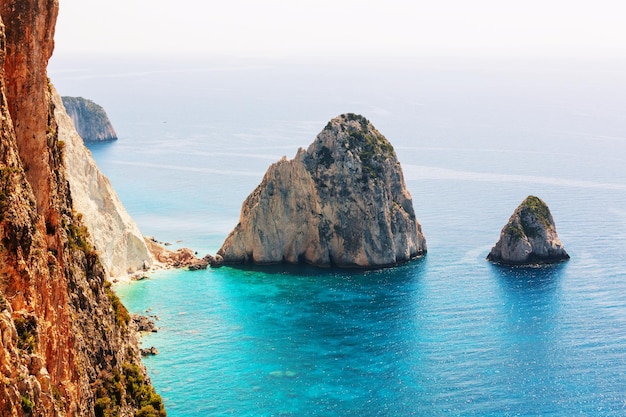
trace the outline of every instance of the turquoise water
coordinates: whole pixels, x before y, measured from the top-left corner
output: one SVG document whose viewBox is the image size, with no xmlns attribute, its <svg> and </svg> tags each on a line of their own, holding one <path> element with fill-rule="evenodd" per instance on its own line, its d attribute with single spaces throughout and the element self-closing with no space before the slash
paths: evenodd
<svg viewBox="0 0 626 417">
<path fill-rule="evenodd" d="M 172 270 L 147 281 L 120 288 L 120 294 L 131 309 L 159 315 L 159 333 L 144 338 L 144 344 L 158 346 L 162 354 L 144 360 L 166 402 L 170 415 L 501 415 L 618 415 L 624 411 L 626 336 L 624 332 L 623 283 L 619 298 L 593 291 L 585 280 L 569 273 L 571 265 L 536 269 L 500 269 L 475 260 L 480 266 L 469 271 L 462 264 L 450 265 L 426 259 L 397 268 L 366 273 L 305 271 L 274 268 L 270 271 L 220 270 L 192 274 Z"/>
<path fill-rule="evenodd" d="M 196 271 L 163 271 L 144 281 L 115 287 L 129 310 L 158 316 L 159 333 L 143 336 L 142 345 L 158 347 L 160 355 L 144 358 L 153 382 L 163 397 L 170 416 L 282 416 L 299 415 L 347 416 L 626 415 L 626 138 L 626 64 L 613 62 L 490 62 L 442 61 L 330 65 L 294 63 L 185 63 L 184 70 L 167 67 L 161 71 L 146 71 L 142 63 L 57 64 L 50 76 L 62 94 L 86 96 L 106 106 L 121 139 L 115 143 L 91 146 L 92 153 L 144 233 L 204 253 L 214 253 L 238 220 L 240 204 L 259 182 L 268 165 L 284 155 L 292 158 L 299 146 L 307 146 L 330 118 L 347 111 L 364 114 L 394 144 L 430 249 L 426 257 L 400 267 L 368 272 L 285 267 Z M 515 207 L 530 193 L 542 197 L 550 206 L 561 239 L 572 258 L 568 263 L 542 268 L 501 268 L 483 260 Z"/>
</svg>

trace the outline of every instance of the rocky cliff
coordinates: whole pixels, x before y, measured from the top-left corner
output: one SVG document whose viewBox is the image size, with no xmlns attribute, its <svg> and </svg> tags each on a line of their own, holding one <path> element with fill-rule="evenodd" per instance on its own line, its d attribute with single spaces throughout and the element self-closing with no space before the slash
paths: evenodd
<svg viewBox="0 0 626 417">
<path fill-rule="evenodd" d="M 488 260 L 498 263 L 516 265 L 524 265 L 561 262 L 570 258 L 558 237 L 554 221 L 548 206 L 540 199 L 534 196 L 529 196 L 518 206 L 502 230 L 498 241 L 487 256 Z"/>
<path fill-rule="evenodd" d="M 90 100 L 80 97 L 71 97 L 63 96 L 62 101 L 66 112 L 72 120 L 76 130 L 82 139 L 87 142 L 94 141 L 108 141 L 117 140 L 117 135 L 108 117 L 104 108 Z"/>
<path fill-rule="evenodd" d="M 0 416 L 94 416 L 113 415 L 128 416 L 141 409 L 143 415 L 164 415 L 160 398 L 154 393 L 141 363 L 130 317 L 105 280 L 105 273 L 97 253 L 90 243 L 89 232 L 75 211 L 63 159 L 64 145 L 59 141 L 51 87 L 47 79 L 46 66 L 52 52 L 54 29 L 58 8 L 56 0 L 2 0 L 0 4 L 0 121 Z"/>
<path fill-rule="evenodd" d="M 137 225 L 127 212 L 107 178 L 101 173 L 87 148 L 85 147 L 70 118 L 65 112 L 64 105 L 56 91 L 52 88 L 52 99 L 59 140 L 63 145 L 63 156 L 67 177 L 71 189 L 74 210 L 82 215 L 83 222 L 89 229 L 95 248 L 99 253 L 101 262 L 111 278 L 114 278 L 152 267 L 154 260 Z"/>
<path fill-rule="evenodd" d="M 227 238 L 218 253 L 226 263 L 305 263 L 318 266 L 367 267 L 389 266 L 408 261 L 426 253 L 426 244 L 414 212 L 411 196 L 406 189 L 400 164 L 389 141 L 364 117 L 352 114 L 344 114 L 330 121 L 307 150 L 300 149 L 293 160 L 284 159 L 270 166 L 261 183 L 243 203 L 239 223 Z"/>
</svg>

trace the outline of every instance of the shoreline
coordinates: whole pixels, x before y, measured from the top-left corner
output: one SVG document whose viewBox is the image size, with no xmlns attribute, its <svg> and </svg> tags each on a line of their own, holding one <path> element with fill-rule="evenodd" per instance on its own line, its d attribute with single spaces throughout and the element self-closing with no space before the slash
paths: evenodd
<svg viewBox="0 0 626 417">
<path fill-rule="evenodd" d="M 159 242 L 153 237 L 144 236 L 144 240 L 152 258 L 149 266 L 118 276 L 108 276 L 106 279 L 115 285 L 120 284 L 128 284 L 150 278 L 153 273 L 160 271 L 172 269 L 185 269 L 193 270 L 206 269 L 210 264 L 210 259 L 214 259 L 210 254 L 202 258 L 197 258 L 197 252 L 185 247 L 173 251 L 166 248 L 163 243 Z"/>
</svg>

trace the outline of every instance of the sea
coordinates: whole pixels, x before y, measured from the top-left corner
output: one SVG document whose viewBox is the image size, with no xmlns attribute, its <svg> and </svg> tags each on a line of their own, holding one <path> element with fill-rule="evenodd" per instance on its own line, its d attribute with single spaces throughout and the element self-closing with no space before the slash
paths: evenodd
<svg viewBox="0 0 626 417">
<path fill-rule="evenodd" d="M 269 165 L 308 146 L 331 118 L 349 112 L 364 115 L 394 146 L 429 247 L 425 257 L 396 267 L 368 271 L 285 266 L 160 271 L 141 281 L 114 287 L 129 311 L 154 317 L 159 332 L 143 335 L 141 345 L 158 348 L 158 355 L 143 358 L 151 379 L 163 399 L 170 417 L 231 416 L 626 416 L 626 61 L 613 57 L 434 56 L 341 58 L 144 57 L 54 56 L 48 74 L 61 94 L 90 98 L 105 108 L 120 138 L 114 142 L 89 145 L 90 151 L 144 234 L 175 247 L 190 247 L 201 256 L 216 252 L 238 221 L 242 202 L 261 180 Z M 568 262 L 542 267 L 502 267 L 484 260 L 512 212 L 528 194 L 538 196 L 550 206 L 560 238 L 571 258 Z"/>
</svg>

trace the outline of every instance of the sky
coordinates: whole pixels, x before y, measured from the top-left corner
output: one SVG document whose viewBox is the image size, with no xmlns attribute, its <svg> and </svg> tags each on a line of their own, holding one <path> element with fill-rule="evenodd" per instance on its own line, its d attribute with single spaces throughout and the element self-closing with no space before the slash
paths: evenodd
<svg viewBox="0 0 626 417">
<path fill-rule="evenodd" d="M 626 2 L 619 0 L 529 0 L 520 1 L 500 0 L 314 0 L 237 0 L 219 1 L 193 0 L 59 0 L 60 8 L 55 37 L 55 55 L 98 54 L 137 54 L 168 56 L 185 55 L 280 56 L 301 55 L 323 57 L 362 55 L 408 55 L 426 53 L 461 54 L 588 54 L 626 55 Z"/>
</svg>

